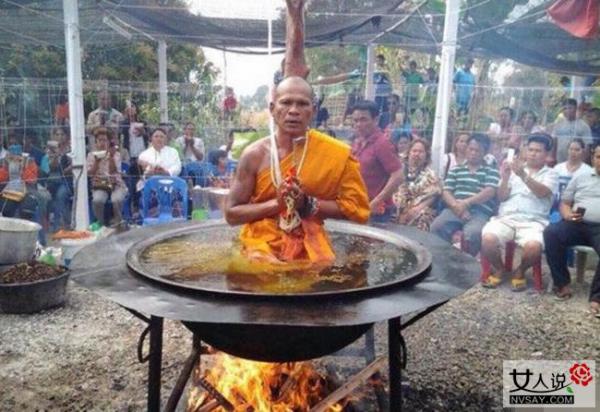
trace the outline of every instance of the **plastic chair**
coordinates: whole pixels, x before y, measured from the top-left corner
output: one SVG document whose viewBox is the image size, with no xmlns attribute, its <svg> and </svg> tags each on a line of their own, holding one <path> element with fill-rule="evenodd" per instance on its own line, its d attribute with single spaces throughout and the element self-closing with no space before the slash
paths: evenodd
<svg viewBox="0 0 600 412">
<path fill-rule="evenodd" d="M 187 219 L 188 207 L 188 188 L 185 180 L 177 177 L 161 176 L 154 176 L 145 181 L 143 191 L 142 206 L 143 226 L 179 221 L 184 221 Z M 181 215 L 177 217 L 173 217 L 173 205 L 177 202 L 181 204 Z M 158 206 L 158 216 L 152 218 L 149 213 L 152 205 Z"/>
<path fill-rule="evenodd" d="M 588 254 L 596 254 L 595 248 L 588 246 L 581 245 L 571 246 L 570 251 L 574 252 L 574 264 L 576 271 L 576 277 L 577 283 L 582 283 L 583 281 L 586 268 Z"/>
<path fill-rule="evenodd" d="M 504 270 L 509 273 L 513 268 L 514 254 L 516 247 L 516 243 L 513 241 L 508 241 L 505 246 L 505 264 Z M 538 260 L 532 266 L 533 274 L 534 287 L 540 294 L 543 290 L 542 281 L 542 276 L 541 255 Z M 481 254 L 480 265 L 481 263 L 481 277 L 480 279 L 482 283 L 486 281 L 491 273 L 491 263 Z"/>
</svg>

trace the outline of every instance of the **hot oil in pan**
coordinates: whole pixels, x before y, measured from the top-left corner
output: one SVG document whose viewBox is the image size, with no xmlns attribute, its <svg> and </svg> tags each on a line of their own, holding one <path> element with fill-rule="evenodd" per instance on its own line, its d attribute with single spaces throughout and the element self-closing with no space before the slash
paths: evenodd
<svg viewBox="0 0 600 412">
<path fill-rule="evenodd" d="M 312 293 L 349 290 L 393 282 L 409 275 L 418 259 L 411 251 L 383 241 L 361 236 L 337 233 L 330 234 L 337 260 L 327 267 L 311 265 L 303 262 L 283 265 L 276 265 L 258 262 L 251 262 L 240 254 L 240 244 L 218 233 L 204 234 L 191 233 L 165 240 L 150 246 L 143 250 L 140 261 L 146 271 L 158 277 L 187 286 L 207 290 L 236 291 L 277 294 Z"/>
</svg>

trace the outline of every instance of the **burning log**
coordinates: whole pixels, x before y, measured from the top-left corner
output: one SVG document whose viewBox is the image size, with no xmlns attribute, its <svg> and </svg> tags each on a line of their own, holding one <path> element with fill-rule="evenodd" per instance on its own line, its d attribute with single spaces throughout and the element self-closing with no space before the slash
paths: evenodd
<svg viewBox="0 0 600 412">
<path fill-rule="evenodd" d="M 207 393 L 219 403 L 219 406 L 223 407 L 226 411 L 230 412 L 234 411 L 234 406 L 204 377 L 199 377 L 198 382 L 207 392 Z"/>
<path fill-rule="evenodd" d="M 222 405 L 215 399 L 211 399 L 211 400 L 195 409 L 193 412 L 211 412 Z"/>
<path fill-rule="evenodd" d="M 354 376 L 339 388 L 333 392 L 312 408 L 309 412 L 326 412 L 330 406 L 338 402 L 345 397 L 347 397 L 350 393 L 370 379 L 370 377 L 380 370 L 385 361 L 384 357 L 380 357 Z"/>
</svg>

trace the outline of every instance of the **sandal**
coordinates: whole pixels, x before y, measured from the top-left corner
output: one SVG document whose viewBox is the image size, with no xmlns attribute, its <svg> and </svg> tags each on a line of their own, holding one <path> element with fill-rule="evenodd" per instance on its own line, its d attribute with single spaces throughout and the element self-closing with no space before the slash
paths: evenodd
<svg viewBox="0 0 600 412">
<path fill-rule="evenodd" d="M 514 292 L 518 292 L 523 291 L 527 289 L 527 283 L 525 278 L 512 278 L 511 281 L 511 290 Z"/>
<path fill-rule="evenodd" d="M 572 296 L 572 291 L 568 288 L 558 288 L 554 290 L 554 295 L 555 300 L 562 301 L 569 300 Z"/>
<path fill-rule="evenodd" d="M 600 319 L 600 302 L 593 301 L 590 303 L 590 307 L 589 310 L 592 315 Z"/>
<path fill-rule="evenodd" d="M 482 282 L 482 287 L 493 289 L 498 287 L 502 282 L 502 277 L 498 275 L 494 274 L 492 274 L 488 276 L 486 280 Z"/>
</svg>

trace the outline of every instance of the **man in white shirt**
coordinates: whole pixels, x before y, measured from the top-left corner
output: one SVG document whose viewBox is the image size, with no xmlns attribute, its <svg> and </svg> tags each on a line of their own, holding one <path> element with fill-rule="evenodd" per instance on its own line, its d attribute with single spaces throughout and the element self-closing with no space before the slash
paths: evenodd
<svg viewBox="0 0 600 412">
<path fill-rule="evenodd" d="M 181 162 L 176 149 L 166 146 L 167 136 L 165 130 L 158 128 L 151 133 L 151 143 L 149 147 L 138 156 L 138 164 L 142 172 L 144 178 L 157 175 L 179 176 L 181 169 Z M 141 179 L 138 183 L 138 190 L 142 189 L 145 181 Z"/>
<path fill-rule="evenodd" d="M 525 272 L 540 258 L 543 247 L 543 231 L 548 224 L 549 214 L 554 194 L 557 190 L 558 183 L 557 172 L 545 165 L 546 158 L 552 147 L 552 141 L 550 136 L 543 134 L 531 134 L 528 139 L 526 164 L 518 159 L 503 164 L 501 170 L 501 179 L 497 194 L 500 205 L 497 217 L 493 217 L 482 229 L 482 255 L 486 257 L 492 266 L 493 274 L 489 276 L 484 286 L 494 288 L 502 282 L 502 270 L 504 266 L 500 253 L 501 247 L 509 241 L 514 241 L 523 248 L 521 263 L 514 273 L 511 283 L 513 291 L 520 291 L 526 289 Z"/>
<path fill-rule="evenodd" d="M 553 136 L 555 140 L 555 158 L 557 163 L 566 161 L 568 156 L 568 147 L 573 138 L 579 137 L 588 145 L 592 143 L 592 134 L 589 126 L 584 120 L 576 118 L 577 112 L 577 100 L 573 99 L 566 99 L 563 106 L 563 113 L 564 118 L 556 123 L 553 127 Z M 585 159 L 588 152 L 585 151 L 584 159 Z"/>
<path fill-rule="evenodd" d="M 119 128 L 124 119 L 123 115 L 116 109 L 112 108 L 112 104 L 110 94 L 105 91 L 101 91 L 98 95 L 98 108 L 89 113 L 86 125 L 86 129 L 89 139 L 89 147 L 91 151 L 95 145 L 93 134 L 93 130 L 98 127 L 102 126 L 110 129 L 114 136 L 119 136 Z"/>
<path fill-rule="evenodd" d="M 195 127 L 193 123 L 189 122 L 185 124 L 184 131 L 184 135 L 177 138 L 176 141 L 183 148 L 184 163 L 195 162 L 199 162 L 203 160 L 204 156 L 204 144 L 202 139 L 194 136 L 195 131 Z"/>
</svg>

